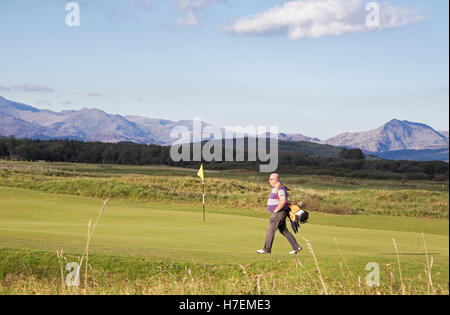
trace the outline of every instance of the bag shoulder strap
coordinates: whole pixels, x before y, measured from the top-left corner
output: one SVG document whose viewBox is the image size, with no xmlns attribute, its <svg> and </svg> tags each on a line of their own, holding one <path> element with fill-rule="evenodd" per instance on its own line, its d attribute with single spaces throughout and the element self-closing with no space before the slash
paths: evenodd
<svg viewBox="0 0 450 315">
<path fill-rule="evenodd" d="M 287 188 L 283 185 L 280 183 L 278 183 L 276 187 L 275 187 L 277 195 L 277 200 L 279 200 L 279 190 L 280 186 L 283 186 L 287 193 Z"/>
</svg>

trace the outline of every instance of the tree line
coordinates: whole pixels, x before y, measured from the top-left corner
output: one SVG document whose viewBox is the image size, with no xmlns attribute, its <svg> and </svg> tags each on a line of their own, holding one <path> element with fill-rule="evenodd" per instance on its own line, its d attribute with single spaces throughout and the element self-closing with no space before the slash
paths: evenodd
<svg viewBox="0 0 450 315">
<path fill-rule="evenodd" d="M 155 145 L 149 145 L 126 142 L 117 143 L 85 142 L 70 140 L 43 140 L 17 139 L 13 137 L 0 137 L 0 159 L 31 161 L 64 162 L 98 164 L 145 165 L 163 165 L 185 167 L 198 167 L 200 162 L 174 162 L 170 156 L 170 147 Z M 279 152 L 279 166 L 278 171 L 295 174 L 311 174 L 350 177 L 385 179 L 412 179 L 449 180 L 449 167 L 448 163 L 438 161 L 430 162 L 396 161 L 376 159 L 372 160 L 365 159 L 364 155 L 359 149 L 353 150 L 343 149 L 338 158 L 314 157 L 303 153 L 283 151 Z M 241 162 L 213 162 L 207 163 L 209 169 L 223 170 L 228 169 L 239 169 L 258 170 L 260 162 L 245 161 Z"/>
</svg>

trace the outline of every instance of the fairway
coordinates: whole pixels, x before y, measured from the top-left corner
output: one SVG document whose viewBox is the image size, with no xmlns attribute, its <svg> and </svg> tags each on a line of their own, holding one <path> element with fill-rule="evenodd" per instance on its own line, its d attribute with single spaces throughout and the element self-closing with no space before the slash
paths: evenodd
<svg viewBox="0 0 450 315">
<path fill-rule="evenodd" d="M 207 264 L 245 264 L 269 261 L 292 261 L 294 257 L 287 255 L 290 249 L 287 241 L 278 233 L 275 238 L 273 254 L 269 256 L 257 256 L 254 250 L 262 248 L 268 219 L 253 215 L 254 210 L 240 209 L 230 209 L 230 214 L 226 214 L 226 209 L 208 208 L 207 222 L 203 223 L 200 207 L 129 201 L 112 201 L 107 206 L 98 226 L 91 244 L 91 253 L 120 256 L 134 256 L 156 261 L 161 260 Z M 81 254 L 85 245 L 88 222 L 95 219 L 102 203 L 101 199 L 43 193 L 11 188 L 0 187 L 0 247 L 50 251 L 50 253 L 62 248 L 66 253 Z M 397 242 L 403 259 L 407 262 L 425 263 L 425 250 L 423 245 L 421 231 L 411 232 L 374 229 L 367 228 L 370 224 L 371 216 L 359 217 L 364 228 L 333 226 L 333 215 L 320 215 L 315 219 L 313 213 L 311 223 L 304 225 L 296 236 L 302 245 L 306 244 L 303 237 L 311 241 L 315 252 L 320 260 L 325 259 L 329 262 L 334 259 L 337 267 L 340 254 L 334 238 L 347 258 L 355 257 L 359 261 L 365 262 L 361 269 L 365 268 L 365 263 L 390 260 L 396 261 L 392 238 Z M 448 220 L 431 220 L 430 223 L 442 228 L 436 228 L 437 234 L 429 233 L 425 234 L 429 254 L 434 256 L 435 263 L 443 269 L 441 276 L 448 278 L 448 265 L 449 237 L 438 231 L 448 230 Z M 304 252 L 294 258 L 309 258 L 310 254 L 305 246 Z M 395 218 L 407 224 L 410 218 Z M 328 223 L 321 224 L 321 218 Z"/>
</svg>

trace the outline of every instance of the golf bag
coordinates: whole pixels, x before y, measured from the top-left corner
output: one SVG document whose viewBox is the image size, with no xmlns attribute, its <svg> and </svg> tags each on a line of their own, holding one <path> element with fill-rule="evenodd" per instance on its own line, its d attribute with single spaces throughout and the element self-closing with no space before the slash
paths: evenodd
<svg viewBox="0 0 450 315">
<path fill-rule="evenodd" d="M 295 204 L 289 203 L 288 206 L 290 211 L 289 212 L 289 217 L 291 221 L 291 226 L 294 233 L 298 233 L 301 224 L 303 224 L 307 223 L 309 218 L 309 214 L 306 210 L 302 210 L 300 207 Z M 278 198 L 278 190 L 279 186 L 277 186 L 276 188 L 277 196 L 277 200 Z M 288 191 L 292 191 L 294 189 L 288 189 L 287 187 L 283 187 Z"/>
<path fill-rule="evenodd" d="M 308 222 L 309 217 L 309 213 L 305 210 L 300 209 L 297 205 L 291 204 L 290 203 L 289 208 L 290 208 L 289 217 L 291 221 L 291 226 L 294 233 L 298 233 L 301 224 L 304 224 Z"/>
</svg>

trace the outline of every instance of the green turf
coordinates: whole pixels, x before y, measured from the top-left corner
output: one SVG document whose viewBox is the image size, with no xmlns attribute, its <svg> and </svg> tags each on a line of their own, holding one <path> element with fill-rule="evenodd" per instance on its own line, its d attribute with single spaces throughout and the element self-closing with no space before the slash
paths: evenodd
<svg viewBox="0 0 450 315">
<path fill-rule="evenodd" d="M 268 218 L 262 218 L 260 214 L 252 216 L 252 210 L 238 210 L 225 214 L 226 209 L 215 209 L 210 206 L 206 224 L 202 220 L 201 208 L 142 203 L 129 201 L 112 201 L 107 207 L 97 228 L 91 247 L 92 253 L 167 259 L 186 262 L 217 263 L 246 263 L 268 260 L 289 259 L 287 253 L 290 249 L 287 242 L 278 234 L 275 240 L 273 255 L 269 257 L 261 257 L 254 254 L 254 250 L 262 247 Z M 0 191 L 0 247 L 5 247 L 52 251 L 62 248 L 70 252 L 81 253 L 84 247 L 88 221 L 95 218 L 102 203 L 100 199 L 42 193 L 2 187 Z M 381 223 L 392 223 L 391 219 L 368 216 L 361 216 L 347 224 L 343 224 L 344 217 L 321 214 L 311 219 L 311 223 L 304 226 L 297 237 L 303 245 L 303 236 L 311 241 L 318 256 L 335 256 L 339 254 L 334 239 L 337 239 L 345 255 L 366 257 L 373 260 L 380 256 L 393 255 L 392 237 L 396 240 L 403 254 L 415 256 L 422 261 L 424 251 L 420 232 L 425 231 L 429 251 L 435 254 L 437 260 L 448 260 L 448 220 L 425 220 L 421 222 L 408 218 L 395 218 L 399 231 L 380 230 Z M 400 231 L 410 230 L 413 225 L 415 232 Z M 333 221 L 342 226 L 333 226 Z M 432 226 L 438 227 L 433 232 Z"/>
</svg>

